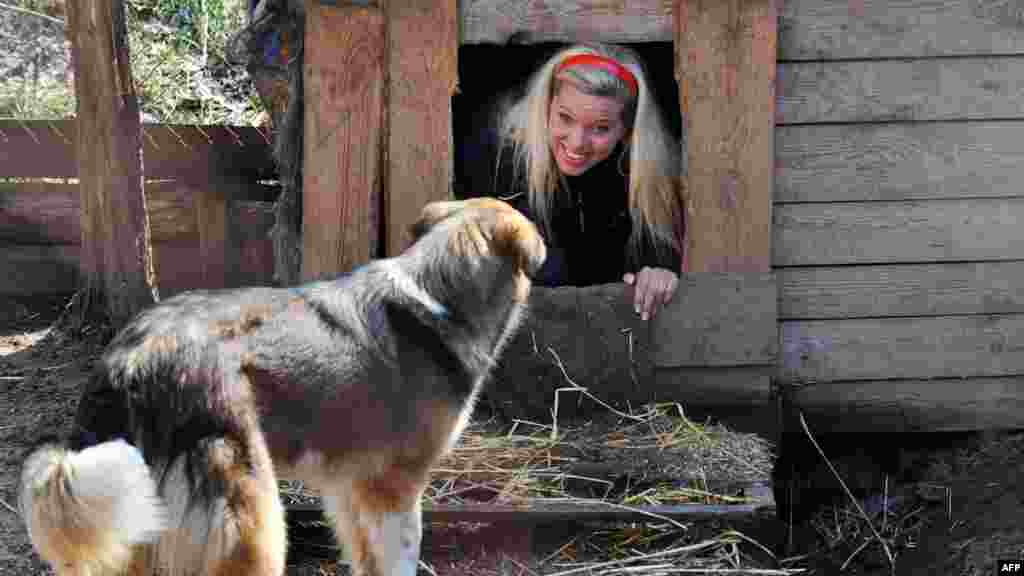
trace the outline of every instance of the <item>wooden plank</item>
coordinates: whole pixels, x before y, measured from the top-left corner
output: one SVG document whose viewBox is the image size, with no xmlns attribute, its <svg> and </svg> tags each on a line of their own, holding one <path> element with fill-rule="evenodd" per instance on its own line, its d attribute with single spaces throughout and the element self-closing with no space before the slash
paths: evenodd
<svg viewBox="0 0 1024 576">
<path fill-rule="evenodd" d="M 982 378 L 848 382 L 822 383 L 800 387 L 793 391 L 794 405 L 804 413 L 812 432 L 940 432 L 991 429 L 1018 429 L 1024 427 L 1024 412 L 1020 408 L 1020 400 L 1024 393 L 1024 377 Z"/>
<path fill-rule="evenodd" d="M 1020 123 L 1013 122 L 940 123 L 915 124 L 866 124 L 781 126 L 776 130 L 774 201 L 779 202 L 882 201 L 979 197 L 1019 197 L 1024 195 L 1024 140 Z"/>
<path fill-rule="evenodd" d="M 1015 260 L 1024 254 L 1024 236 L 1020 232 L 1020 222 L 1024 221 L 1024 199 L 939 200 L 923 202 L 891 202 L 781 205 L 774 208 L 773 265 L 778 266 L 901 263 L 988 260 Z"/>
<path fill-rule="evenodd" d="M 953 378 L 1024 375 L 1024 345 L 1019 337 L 1024 329 L 1024 315 L 986 315 L 921 318 L 889 318 L 811 321 L 787 321 L 780 324 L 781 350 L 779 368 L 779 379 L 785 383 L 811 383 L 850 380 Z"/>
<path fill-rule="evenodd" d="M 75 184 L 33 182 L 16 184 L 12 190 L 0 183 L 0 241 L 24 244 L 79 244 L 81 240 L 79 185 Z M 211 215 L 205 213 L 210 208 L 204 198 L 217 196 L 217 192 L 197 190 L 181 182 L 148 182 L 144 186 L 147 213 L 150 221 L 151 237 L 154 242 L 172 240 L 179 237 L 196 236 L 205 225 L 199 221 L 198 217 L 207 218 Z"/>
<path fill-rule="evenodd" d="M 307 280 L 336 275 L 370 260 L 378 252 L 380 195 L 385 33 L 384 19 L 380 9 L 325 6 L 312 0 L 306 0 L 307 23 L 304 50 L 306 74 L 303 189 L 303 250 L 302 279 Z"/>
<path fill-rule="evenodd" d="M 68 6 L 67 13 L 74 68 L 78 134 L 90 134 L 90 139 L 78 138 L 75 147 L 82 202 L 81 215 L 82 237 L 80 257 L 85 271 L 86 296 L 82 310 L 87 311 L 96 303 L 115 328 L 155 301 L 157 296 L 152 260 L 149 225 L 146 217 L 142 170 L 140 114 L 131 72 L 123 2 L 116 0 L 112 2 Z"/>
<path fill-rule="evenodd" d="M 679 285 L 672 301 L 650 323 L 650 360 L 655 367 L 663 368 L 689 366 L 726 366 L 772 364 L 776 361 L 778 339 L 776 321 L 777 296 L 775 277 L 770 273 L 730 274 L 686 273 L 681 275 Z"/>
<path fill-rule="evenodd" d="M 771 265 L 771 190 L 774 136 L 777 4 L 774 0 L 730 0 L 710 3 L 699 0 L 674 0 L 676 78 L 680 85 L 680 105 L 687 131 L 686 166 L 688 258 L 691 272 L 768 272 Z"/>
<path fill-rule="evenodd" d="M 214 126 L 143 124 L 142 129 L 142 149 L 145 175 L 150 179 L 179 178 L 195 172 L 195 159 L 209 157 L 218 159 L 214 164 L 217 173 L 238 173 L 252 180 L 273 177 L 274 165 L 271 157 L 270 135 L 260 128 L 241 126 Z M 22 120 L 0 119 L 0 173 L 6 177 L 37 178 L 75 178 L 78 173 L 75 154 L 78 130 L 74 120 Z M 201 171 L 200 176 L 209 176 Z"/>
<path fill-rule="evenodd" d="M 194 217 L 199 238 L 199 254 L 201 259 L 202 279 L 202 286 L 212 288 L 224 287 L 228 277 L 231 255 L 227 200 L 222 188 L 215 188 L 194 196 Z"/>
<path fill-rule="evenodd" d="M 0 294 L 12 294 L 23 295 L 73 292 L 77 287 L 80 248 L 76 245 L 20 245 L 2 244 L 0 248 L 0 270 L 15 270 L 14 274 L 0 277 Z M 236 266 L 224 280 L 221 286 L 260 285 L 272 285 L 273 271 L 272 248 L 268 235 L 273 222 L 273 208 L 270 202 L 249 202 L 232 205 L 232 220 L 237 228 L 232 234 Z M 161 288 L 161 296 L 166 297 L 184 290 L 211 287 L 204 276 L 205 260 L 196 255 L 201 253 L 199 235 L 193 234 L 189 236 L 176 236 L 153 243 L 154 270 Z"/>
<path fill-rule="evenodd" d="M 601 41 L 617 43 L 660 42 L 672 42 L 672 2 L 665 0 L 632 0 L 628 2 L 609 2 L 589 0 L 558 0 L 543 2 L 523 2 L 519 0 L 468 0 L 460 3 L 461 44 L 495 43 L 499 44 L 518 43 Z"/>
<path fill-rule="evenodd" d="M 529 304 L 531 312 L 504 351 L 485 394 L 489 402 L 508 417 L 545 421 L 550 420 L 557 389 L 579 385 L 602 401 L 623 409 L 654 401 L 680 401 L 688 409 L 702 406 L 739 407 L 748 412 L 770 403 L 770 377 L 774 372 L 774 365 L 710 366 L 700 365 L 699 351 L 694 353 L 695 364 L 669 368 L 655 367 L 651 360 L 652 338 L 660 337 L 650 324 L 639 319 L 633 311 L 625 285 L 612 284 L 580 288 L 533 288 Z M 584 417 L 594 410 L 604 410 L 600 405 L 579 392 L 559 392 L 559 418 Z M 713 309 L 721 298 L 712 291 L 697 287 L 693 292 L 704 297 L 691 299 L 679 308 Z M 716 350 L 704 349 L 710 358 L 734 358 L 738 355 L 725 347 L 726 339 L 721 339 L 722 348 Z M 705 280 L 721 287 L 722 281 L 711 274 L 692 274 L 694 286 Z M 777 343 L 776 324 L 771 322 L 773 340 Z M 746 349 L 746 341 L 736 342 L 738 350 Z"/>
<path fill-rule="evenodd" d="M 967 0 L 850 1 L 846 0 L 786 0 L 782 5 L 780 20 L 779 58 L 787 60 L 825 60 L 850 58 L 951 56 L 1024 53 L 1024 29 L 1021 25 L 1021 11 L 1016 2 Z"/>
<path fill-rule="evenodd" d="M 423 205 L 432 201 L 448 199 L 450 179 L 448 158 L 450 147 L 450 101 L 456 87 L 457 77 L 458 19 L 456 0 L 427 3 L 416 0 L 389 0 L 388 5 L 388 143 L 387 188 L 384 192 L 384 230 L 386 237 L 383 256 L 396 256 L 409 244 L 408 229 L 416 221 Z"/>
<path fill-rule="evenodd" d="M 996 262 L 861 266 L 829 268 L 789 268 L 776 271 L 779 284 L 778 314 L 780 319 L 835 319 L 892 316 L 923 316 L 1024 313 L 1024 261 Z"/>
<path fill-rule="evenodd" d="M 778 124 L 832 122 L 1017 119 L 1024 118 L 1024 57 L 866 61 L 785 63 L 778 66 L 778 113 L 776 120 Z"/>
<path fill-rule="evenodd" d="M 0 245 L 0 270 L 5 271 L 0 276 L 0 295 L 64 294 L 74 292 L 79 286 L 80 276 L 78 266 L 80 250 L 77 246 L 5 245 Z"/>
</svg>

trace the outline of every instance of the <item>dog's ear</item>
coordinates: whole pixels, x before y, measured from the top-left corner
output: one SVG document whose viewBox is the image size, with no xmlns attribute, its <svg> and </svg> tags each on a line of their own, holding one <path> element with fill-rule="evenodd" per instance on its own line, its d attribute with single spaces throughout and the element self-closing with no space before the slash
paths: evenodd
<svg viewBox="0 0 1024 576">
<path fill-rule="evenodd" d="M 536 226 L 521 213 L 507 204 L 498 210 L 493 240 L 496 249 L 504 254 L 512 256 L 515 260 L 517 267 L 531 277 L 537 273 L 546 259 L 546 245 Z"/>
<path fill-rule="evenodd" d="M 445 219 L 454 213 L 462 209 L 464 203 L 459 201 L 438 201 L 426 204 L 422 209 L 419 218 L 409 227 L 409 234 L 413 242 L 417 241 L 439 222 Z"/>
</svg>

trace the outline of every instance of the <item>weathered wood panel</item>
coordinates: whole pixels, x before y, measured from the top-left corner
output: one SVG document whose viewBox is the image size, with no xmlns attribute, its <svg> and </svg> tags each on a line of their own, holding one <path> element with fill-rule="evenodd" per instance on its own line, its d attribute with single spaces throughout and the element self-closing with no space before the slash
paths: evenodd
<svg viewBox="0 0 1024 576">
<path fill-rule="evenodd" d="M 1024 199 L 939 200 L 924 202 L 892 202 L 781 205 L 774 208 L 773 261 L 774 266 L 899 263 L 987 260 L 1015 260 L 1024 255 L 1024 237 L 1019 223 L 1024 222 Z"/>
<path fill-rule="evenodd" d="M 739 274 L 683 273 L 671 304 L 660 312 L 650 323 L 650 360 L 655 367 L 703 367 L 772 364 L 776 361 L 778 339 L 776 322 L 777 294 L 775 277 L 771 274 Z"/>
<path fill-rule="evenodd" d="M 116 0 L 107 3 L 84 4 L 73 3 L 67 7 L 68 32 L 73 57 L 78 133 L 91 136 L 76 140 L 75 155 L 80 183 L 82 240 L 80 257 L 83 264 L 86 300 L 82 310 L 87 311 L 96 303 L 115 328 L 155 301 L 157 294 L 154 282 L 149 226 L 142 187 L 143 181 L 140 113 L 132 76 L 123 1 Z"/>
<path fill-rule="evenodd" d="M 999 262 L 927 264 L 778 269 L 775 273 L 779 284 L 778 314 L 780 319 L 833 319 L 896 316 L 925 316 L 1024 313 L 1024 261 Z"/>
<path fill-rule="evenodd" d="M 812 432 L 864 432 L 961 431 L 998 428 L 1017 429 L 1024 427 L 1024 377 L 981 378 L 820 383 L 797 388 L 792 394 L 793 404 L 802 411 Z"/>
<path fill-rule="evenodd" d="M 865 0 L 853 2 L 846 0 L 784 0 L 780 16 L 779 58 L 787 60 L 826 60 L 848 58 L 894 57 L 898 58 L 959 55 L 1024 54 L 1024 7 L 1013 1 L 969 0 Z"/>
<path fill-rule="evenodd" d="M 233 173 L 243 175 L 254 181 L 258 178 L 273 178 L 274 166 L 270 153 L 270 135 L 263 130 L 252 127 L 142 124 L 142 150 L 145 176 L 150 179 L 179 179 L 193 174 L 201 178 Z M 27 121 L 0 119 L 0 173 L 5 177 L 40 178 L 74 178 L 78 175 L 75 152 L 78 131 L 74 120 L 37 120 Z M 205 168 L 197 173 L 196 160 L 202 158 L 212 158 L 210 174 Z"/>
<path fill-rule="evenodd" d="M 780 379 L 785 383 L 810 383 L 852 380 L 950 378 L 1024 375 L 1024 341 L 1020 337 L 1024 330 L 1024 315 L 986 315 L 925 318 L 893 318 L 783 322 L 780 326 L 781 349 L 779 368 Z"/>
<path fill-rule="evenodd" d="M 687 236 L 689 269 L 696 272 L 766 272 L 770 270 L 772 174 L 774 137 L 777 5 L 773 0 L 732 0 L 717 2 L 678 0 L 673 3 L 676 65 L 680 107 L 687 133 L 694 136 L 686 141 Z"/>
<path fill-rule="evenodd" d="M 0 183 L 0 241 L 23 244 L 80 244 L 81 232 L 79 219 L 80 199 L 78 184 L 70 184 L 47 182 L 20 182 L 16 183 Z M 202 198 L 217 192 L 197 189 L 188 184 L 176 181 L 146 182 L 144 189 L 153 242 L 198 234 L 202 226 L 197 219 Z M 266 196 L 270 187 L 254 184 L 251 188 L 254 196 Z"/>
<path fill-rule="evenodd" d="M 984 119 L 1024 119 L 1024 56 L 1003 58 L 982 58 L 825 62 L 787 63 L 779 65 L 777 122 L 781 124 L 825 122 L 904 121 Z"/>
<path fill-rule="evenodd" d="M 307 280 L 336 275 L 377 257 L 379 238 L 379 216 L 381 205 L 382 124 L 384 88 L 385 21 L 380 9 L 330 6 L 307 0 L 305 8 L 308 22 L 304 47 L 306 78 L 304 85 L 306 94 L 303 173 L 303 248 L 302 279 Z"/>
<path fill-rule="evenodd" d="M 625 285 L 604 285 L 584 288 L 533 288 L 530 299 L 530 312 L 523 326 L 504 352 L 486 393 L 488 400 L 508 417 L 549 421 L 557 389 L 578 384 L 601 400 L 623 410 L 651 401 L 678 401 L 687 409 L 711 406 L 737 409 L 741 412 L 761 416 L 761 429 L 771 429 L 762 422 L 771 403 L 770 379 L 774 366 L 690 366 L 666 368 L 656 367 L 652 361 L 652 342 L 663 337 L 650 322 L 643 322 L 633 311 Z M 716 309 L 720 298 L 712 292 L 698 287 L 689 301 L 675 298 L 664 313 L 679 318 L 693 309 Z M 575 418 L 603 408 L 579 392 L 559 392 L 559 418 Z M 750 347 L 749 341 L 735 341 L 736 350 L 725 349 L 726 339 L 705 336 L 724 345 L 718 349 L 705 348 L 705 363 L 712 363 L 715 358 L 737 358 Z M 713 274 L 692 274 L 694 284 L 704 280 L 718 287 L 723 284 Z M 716 325 L 694 326 L 692 330 L 720 330 L 727 333 L 734 329 L 723 321 Z M 702 337 L 677 329 L 670 333 L 673 338 L 695 341 Z M 695 351 L 696 362 L 700 362 L 699 351 Z M 659 342 L 657 346 L 664 348 L 669 343 Z"/>
<path fill-rule="evenodd" d="M 628 2 L 611 2 L 588 0 L 561 0 L 545 2 L 524 2 L 520 0 L 468 0 L 460 3 L 461 33 L 460 42 L 466 44 L 495 43 L 499 44 L 518 43 L 601 41 L 624 43 L 661 41 L 672 41 L 672 0 L 632 0 Z"/>
<path fill-rule="evenodd" d="M 205 257 L 196 257 L 202 252 L 198 233 L 170 236 L 153 243 L 154 265 L 162 297 L 188 289 L 228 286 L 255 285 L 270 285 L 273 281 L 272 247 L 268 234 L 274 220 L 272 202 L 241 202 L 232 204 L 230 216 L 227 220 L 231 223 L 230 242 L 226 257 L 233 264 L 221 282 L 204 277 Z M 0 275 L 0 294 L 67 293 L 76 290 L 79 276 L 79 246 L 74 244 L 42 245 L 2 244 L 0 248 L 0 270 L 13 270 L 14 274 Z M 185 216 L 194 224 L 195 218 L 191 211 L 186 211 Z"/>
<path fill-rule="evenodd" d="M 902 1 L 786 0 L 779 3 L 779 58 L 787 60 L 823 60 L 849 58 L 943 56 L 977 54 L 1024 54 L 1024 29 L 1021 25 L 1021 9 L 1012 2 L 975 0 L 908 0 Z M 672 2 L 665 0 L 640 0 L 613 3 L 590 0 L 550 0 L 546 2 L 525 2 L 513 0 L 468 0 L 460 5 L 463 44 L 505 43 L 569 42 L 586 39 L 628 43 L 672 41 Z"/>
<path fill-rule="evenodd" d="M 778 202 L 883 201 L 949 198 L 1024 196 L 1024 124 L 1013 122 L 971 122 L 963 123 L 817 125 L 781 126 L 776 131 L 774 200 Z"/>
<path fill-rule="evenodd" d="M 448 158 L 451 150 L 449 109 L 457 80 L 458 17 L 455 0 L 426 3 L 408 0 L 388 0 L 388 116 L 388 167 L 387 188 L 384 193 L 386 242 L 384 256 L 398 255 L 410 242 L 406 232 L 419 216 L 421 208 L 428 202 L 448 199 L 450 182 Z"/>
</svg>

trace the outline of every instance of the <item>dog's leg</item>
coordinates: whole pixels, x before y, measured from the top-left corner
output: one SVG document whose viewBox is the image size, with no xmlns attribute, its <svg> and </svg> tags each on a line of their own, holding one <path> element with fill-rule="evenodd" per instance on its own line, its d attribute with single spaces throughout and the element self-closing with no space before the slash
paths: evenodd
<svg viewBox="0 0 1024 576">
<path fill-rule="evenodd" d="M 192 476 L 203 475 L 204 487 L 191 488 L 184 470 L 185 462 L 181 458 L 166 480 L 165 497 L 175 519 L 173 530 L 160 544 L 160 561 L 169 576 L 192 576 L 199 573 L 205 576 L 280 576 L 284 574 L 287 541 L 284 510 L 281 503 L 275 473 L 261 435 L 252 432 L 245 442 L 235 439 L 223 438 L 208 442 L 193 453 L 191 460 L 196 469 Z"/>
<path fill-rule="evenodd" d="M 386 474 L 370 478 L 349 479 L 323 490 L 325 508 L 335 527 L 337 536 L 352 566 L 352 576 L 415 576 L 418 566 L 422 528 L 420 498 L 427 482 L 424 474 L 409 474 L 404 470 L 393 470 Z"/>
</svg>

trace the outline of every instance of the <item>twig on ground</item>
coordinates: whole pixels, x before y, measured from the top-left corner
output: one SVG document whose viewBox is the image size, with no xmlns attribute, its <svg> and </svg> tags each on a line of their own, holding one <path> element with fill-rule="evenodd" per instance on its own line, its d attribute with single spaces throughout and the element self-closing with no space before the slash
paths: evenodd
<svg viewBox="0 0 1024 576">
<path fill-rule="evenodd" d="M 889 563 L 891 573 L 895 575 L 895 561 L 888 544 L 875 527 L 862 507 L 850 490 L 847 485 L 823 451 L 810 431 L 802 412 L 800 411 L 799 416 L 801 424 L 807 436 L 815 448 L 822 457 L 834 476 L 836 477 L 843 489 L 867 524 L 877 540 L 882 546 Z"/>
</svg>

